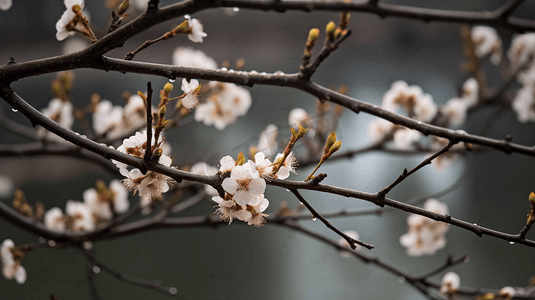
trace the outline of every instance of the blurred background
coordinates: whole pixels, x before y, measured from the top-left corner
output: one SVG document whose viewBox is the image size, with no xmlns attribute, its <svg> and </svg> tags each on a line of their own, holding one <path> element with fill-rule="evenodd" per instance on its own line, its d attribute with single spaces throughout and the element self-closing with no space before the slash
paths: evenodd
<svg viewBox="0 0 535 300">
<path fill-rule="evenodd" d="M 261 229 L 233 224 L 212 229 L 179 229 L 155 230 L 95 244 L 95 256 L 103 263 L 123 274 L 149 280 L 160 279 L 163 285 L 177 287 L 176 299 L 333 299 L 346 298 L 369 299 L 423 299 L 417 291 L 383 269 L 341 256 L 331 247 L 285 228 L 268 224 Z M 349 96 L 378 105 L 393 81 L 403 80 L 410 85 L 418 85 L 440 105 L 455 96 L 468 75 L 461 72 L 459 66 L 465 57 L 459 32 L 462 25 L 378 17 L 370 14 L 352 13 L 349 26 L 353 34 L 322 65 L 312 79 L 321 85 L 335 87 L 347 84 Z M 441 191 L 462 178 L 462 186 L 438 200 L 447 203 L 451 216 L 508 233 L 516 233 L 525 225 L 525 215 L 529 212 L 528 195 L 535 187 L 535 160 L 529 156 L 491 152 L 469 154 L 446 170 L 440 171 L 428 166 L 407 179 L 389 194 L 395 200 L 408 201 Z M 211 9 L 192 16 L 201 20 L 207 36 L 202 44 L 194 44 L 183 35 L 158 43 L 137 55 L 135 60 L 171 64 L 174 48 L 185 46 L 201 50 L 219 62 L 245 59 L 244 71 L 297 73 L 309 29 L 316 27 L 323 31 L 329 20 L 339 21 L 339 14 L 328 12 L 287 12 L 283 14 L 250 10 Z M 412 274 L 422 274 L 442 264 L 448 256 L 470 255 L 470 261 L 450 269 L 460 274 L 462 286 L 498 289 L 506 285 L 523 287 L 534 274 L 535 254 L 531 248 L 488 237 L 481 237 L 452 226 L 446 236 L 447 246 L 432 256 L 409 257 L 398 238 L 407 231 L 406 213 L 400 211 L 383 215 L 333 219 L 329 221 L 342 230 L 356 230 L 362 240 L 376 246 L 373 250 L 362 250 Z M 317 100 L 303 92 L 286 88 L 255 85 L 250 91 L 254 102 L 248 113 L 222 131 L 196 122 L 168 132 L 166 137 L 173 147 L 173 164 L 180 167 L 204 160 L 214 166 L 223 155 L 236 156 L 240 150 L 235 147 L 255 138 L 269 123 L 287 129 L 289 110 L 300 107 L 313 114 Z M 0 174 L 10 177 L 25 193 L 30 204 L 41 200 L 47 207 L 64 207 L 68 199 L 82 200 L 83 191 L 93 186 L 97 179 L 108 181 L 113 177 L 98 166 L 79 160 L 51 156 L 0 158 Z M 89 264 L 78 250 L 42 249 L 33 251 L 22 262 L 29 275 L 24 286 L 0 277 L 1 299 L 46 299 L 51 292 L 59 299 L 90 299 L 87 277 Z M 61 54 L 68 40 L 59 43 L 55 38 L 55 24 L 65 9 L 62 1 L 17 0 L 9 11 L 0 13 L 0 62 L 7 63 L 10 57 L 22 62 Z M 425 155 L 401 156 L 375 152 L 325 164 L 320 170 L 329 175 L 325 183 L 367 192 L 376 192 L 391 183 L 404 168 L 413 168 Z M 89 104 L 91 94 L 95 92 L 117 104 L 123 104 L 122 91 L 144 91 L 148 80 L 157 91 L 168 81 L 160 77 L 91 70 L 74 70 L 76 81 L 71 97 L 78 108 Z M 518 144 L 534 145 L 535 124 L 519 124 L 513 111 L 496 107 L 485 107 L 471 114 L 461 129 L 494 138 L 503 138 L 509 133 Z M 95 283 L 102 299 L 169 299 L 173 297 L 121 282 L 104 272 L 95 275 Z M 375 117 L 344 111 L 337 132 L 345 150 L 369 145 L 366 126 Z M 52 97 L 50 83 L 56 73 L 21 80 L 12 84 L 14 90 L 38 109 L 44 108 Z M 351 211 L 375 208 L 368 202 L 306 191 L 302 195 L 320 212 Z M 506 1 L 406 1 L 383 2 L 423 7 L 477 11 L 497 8 Z M 121 58 L 146 40 L 157 38 L 183 21 L 180 17 L 147 30 L 106 55 Z M 111 19 L 103 0 L 88 0 L 85 5 L 91 16 L 91 25 L 97 35 L 102 37 Z M 0 219 L 0 241 L 10 237 L 17 244 L 37 242 L 38 238 Z M 268 186 L 265 196 L 271 201 L 267 213 L 273 213 L 283 200 L 292 207 L 297 207 L 297 199 L 283 189 Z M 304 220 L 301 224 L 336 241 L 337 236 L 321 223 Z M 535 1 L 526 1 L 514 15 L 532 20 L 535 15 Z M 0 106 L 7 117 L 30 127 L 30 122 L 3 102 Z M 24 143 L 28 140 L 1 129 L 0 140 L 2 144 Z M 204 215 L 213 212 L 213 202 L 207 201 L 186 215 Z M 490 64 L 486 64 L 489 86 L 501 80 Z M 498 28 L 506 52 L 513 33 Z M 312 170 L 304 167 L 288 179 L 303 180 Z M 527 237 L 535 240 L 535 233 L 529 231 Z M 10 204 L 11 195 L 1 199 Z M 160 1 L 163 6 L 177 1 Z M 130 196 L 131 205 L 139 198 Z M 439 282 L 442 273 L 432 278 Z M 132 19 L 141 12 L 133 10 Z"/>
</svg>

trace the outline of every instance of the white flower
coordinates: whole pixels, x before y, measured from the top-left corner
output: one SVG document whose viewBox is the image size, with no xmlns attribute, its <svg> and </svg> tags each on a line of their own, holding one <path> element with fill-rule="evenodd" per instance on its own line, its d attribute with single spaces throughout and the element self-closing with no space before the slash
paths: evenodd
<svg viewBox="0 0 535 300">
<path fill-rule="evenodd" d="M 468 109 L 469 108 L 474 107 L 477 103 L 479 99 L 479 85 L 476 79 L 472 77 L 471 77 L 463 84 L 462 89 L 462 100 L 463 98 Z"/>
<path fill-rule="evenodd" d="M 0 198 L 10 197 L 12 195 L 14 188 L 14 184 L 10 177 L 4 175 L 0 175 Z"/>
<path fill-rule="evenodd" d="M 412 149 L 412 145 L 419 140 L 421 134 L 417 131 L 406 128 L 402 128 L 397 130 L 396 130 L 393 137 L 393 144 L 394 148 L 402 150 L 408 150 Z"/>
<path fill-rule="evenodd" d="M 168 186 L 169 179 L 167 176 L 152 172 L 147 172 L 148 176 L 142 180 L 138 188 L 140 197 L 148 199 L 152 201 L 154 199 L 160 198 L 162 193 L 168 192 L 169 188 L 169 184 Z"/>
<path fill-rule="evenodd" d="M 220 167 L 219 171 L 223 173 L 228 171 L 232 171 L 232 170 L 235 166 L 235 160 L 230 156 L 228 155 L 221 158 L 220 163 Z"/>
<path fill-rule="evenodd" d="M 395 126 L 394 124 L 384 119 L 376 119 L 369 123 L 368 127 L 367 128 L 367 133 L 368 139 L 370 139 L 373 143 L 377 143 L 383 140 L 387 135 L 391 133 Z"/>
<path fill-rule="evenodd" d="M 188 30 L 191 32 L 188 34 L 188 38 L 193 42 L 197 43 L 201 43 L 203 42 L 203 38 L 207 36 L 207 34 L 203 32 L 203 27 L 201 23 L 196 19 L 190 19 L 188 22 Z"/>
<path fill-rule="evenodd" d="M 515 35 L 512 40 L 511 45 L 508 51 L 508 57 L 511 63 L 513 71 L 515 71 L 520 68 L 524 68 L 533 63 L 533 58 L 535 54 L 535 33 L 527 33 L 523 34 Z"/>
<path fill-rule="evenodd" d="M 173 64 L 175 65 L 194 68 L 213 69 L 217 69 L 217 65 L 216 61 L 209 57 L 203 52 L 199 50 L 195 50 L 189 47 L 185 48 L 184 47 L 180 47 L 174 50 L 173 57 Z"/>
<path fill-rule="evenodd" d="M 509 286 L 506 286 L 499 290 L 498 294 L 500 298 L 506 299 L 508 300 L 513 298 L 516 293 L 516 291 L 513 287 Z"/>
<path fill-rule="evenodd" d="M 248 225 L 252 225 L 256 227 L 260 227 L 266 222 L 265 217 L 269 216 L 263 213 L 267 208 L 269 206 L 269 202 L 268 199 L 264 198 L 264 194 L 262 194 L 258 196 L 257 203 L 253 205 L 253 209 L 251 213 L 251 217 L 244 221 L 248 221 Z"/>
<path fill-rule="evenodd" d="M 76 15 L 72 10 L 72 6 L 78 5 L 83 11 L 84 5 L 84 0 L 65 0 L 64 3 L 66 7 L 66 10 L 56 24 L 56 31 L 57 29 L 56 37 L 58 41 L 62 41 L 68 37 L 74 35 L 75 33 L 74 29 L 67 28 L 70 23 L 75 19 Z M 80 22 L 75 22 L 75 27 L 81 31 L 85 30 Z"/>
<path fill-rule="evenodd" d="M 290 172 L 296 174 L 296 168 L 298 164 L 297 160 L 294 153 L 290 151 L 290 153 L 282 164 L 275 176 L 277 178 L 281 179 L 285 179 L 289 177 L 290 176 Z M 275 167 L 284 156 L 281 152 L 275 157 Z"/>
<path fill-rule="evenodd" d="M 190 172 L 197 174 L 204 175 L 215 175 L 218 171 L 218 169 L 203 162 L 198 162 L 191 167 Z M 206 194 L 210 196 L 214 196 L 218 195 L 218 193 L 216 189 L 209 185 L 205 185 L 204 188 Z"/>
<path fill-rule="evenodd" d="M 422 94 L 418 99 L 413 111 L 415 119 L 420 121 L 427 122 L 431 122 L 435 116 L 438 110 L 437 106 L 433 100 L 432 96 L 428 94 Z"/>
<path fill-rule="evenodd" d="M 61 209 L 57 207 L 55 207 L 50 209 L 45 213 L 44 218 L 44 224 L 47 229 L 55 231 L 61 232 L 65 231 L 66 227 L 65 218 Z"/>
<path fill-rule="evenodd" d="M 343 237 L 338 240 L 339 245 L 349 249 L 351 251 L 353 251 L 350 244 Z M 349 231 L 344 231 L 343 233 L 348 236 L 358 241 L 359 237 L 359 236 L 357 232 L 353 230 Z M 340 255 L 344 257 L 352 257 L 352 255 L 349 251 L 343 250 L 344 251 L 339 251 Z M 362 247 L 360 245 L 356 245 L 356 249 L 354 250 L 358 250 Z"/>
<path fill-rule="evenodd" d="M 231 199 L 224 199 L 219 196 L 213 196 L 212 199 L 214 202 L 218 203 L 217 209 L 215 213 L 219 215 L 222 222 L 223 221 L 228 221 L 230 225 L 235 217 L 235 213 L 238 209 L 236 203 Z"/>
<path fill-rule="evenodd" d="M 475 54 L 480 58 L 490 55 L 490 60 L 492 64 L 497 65 L 500 63 L 502 55 L 502 42 L 495 29 L 491 27 L 485 26 L 473 26 L 471 32 L 471 38 L 475 46 Z"/>
<path fill-rule="evenodd" d="M 2 265 L 2 272 L 5 278 L 9 280 L 15 279 L 17 283 L 22 284 L 26 281 L 27 275 L 25 268 L 21 265 L 21 261 L 23 257 L 24 253 L 20 251 L 15 249 L 15 245 L 13 241 L 9 239 L 5 239 L 0 247 L 0 253 Z"/>
<path fill-rule="evenodd" d="M 250 161 L 243 165 L 234 167 L 229 178 L 224 178 L 222 185 L 223 189 L 230 194 L 234 194 L 233 198 L 238 205 L 245 206 L 255 199 L 253 197 L 264 193 L 266 186 L 265 180 L 260 177 L 255 165 L 253 161 Z"/>
<path fill-rule="evenodd" d="M 263 152 L 259 152 L 255 154 L 255 161 L 256 169 L 261 177 L 268 176 L 272 176 L 272 173 L 273 169 L 272 164 L 270 160 L 266 158 L 265 154 Z"/>
<path fill-rule="evenodd" d="M 68 200 L 66 206 L 65 210 L 67 215 L 70 219 L 72 230 L 75 231 L 93 231 L 95 228 L 95 221 L 93 217 L 89 206 L 85 203 L 76 201 Z"/>
<path fill-rule="evenodd" d="M 455 294 L 459 288 L 460 286 L 460 279 L 459 275 L 454 272 L 449 272 L 444 275 L 444 276 L 441 282 L 440 293 L 445 294 L 443 295 L 451 296 Z"/>
<path fill-rule="evenodd" d="M 101 100 L 96 107 L 93 113 L 93 128 L 96 134 L 101 135 L 114 128 L 119 126 L 122 122 L 124 112 L 122 107 L 118 106 L 113 106 L 109 100 Z"/>
<path fill-rule="evenodd" d="M 9 10 L 11 8 L 12 4 L 12 0 L 0 0 L 0 10 L 5 11 Z"/>
<path fill-rule="evenodd" d="M 535 88 L 531 85 L 525 85 L 518 90 L 516 95 L 512 102 L 512 108 L 517 115 L 518 122 L 525 123 L 530 121 L 535 123 Z"/>
<path fill-rule="evenodd" d="M 109 185 L 109 189 L 112 191 L 113 195 L 113 207 L 115 212 L 118 213 L 122 213 L 126 212 L 129 208 L 130 204 L 128 200 L 128 195 L 127 191 L 124 187 L 119 180 L 112 180 Z"/>
<path fill-rule="evenodd" d="M 270 123 L 265 130 L 261 132 L 258 143 L 257 147 L 257 151 L 262 152 L 268 157 L 272 157 L 276 152 L 278 146 L 277 143 L 278 130 L 276 126 Z"/>
<path fill-rule="evenodd" d="M 448 119 L 448 127 L 456 127 L 460 125 L 465 122 L 468 107 L 467 102 L 460 98 L 451 98 L 446 104 L 440 108 L 441 113 Z"/>
<path fill-rule="evenodd" d="M 181 88 L 185 95 L 181 100 L 183 106 L 188 109 L 192 109 L 198 105 L 199 101 L 197 96 L 199 95 L 198 90 L 199 84 L 198 80 L 194 79 L 192 79 L 188 84 L 188 81 L 184 78 L 182 82 L 182 84 Z"/>
<path fill-rule="evenodd" d="M 91 44 L 85 39 L 75 37 L 67 40 L 62 43 L 61 49 L 61 53 L 64 54 L 68 54 L 80 51 L 85 49 Z"/>
<path fill-rule="evenodd" d="M 53 98 L 49 103 L 47 107 L 42 110 L 42 113 L 49 118 L 67 129 L 71 129 L 74 122 L 73 106 L 71 102 L 67 101 L 63 101 L 58 98 Z M 44 129 L 40 129 L 39 134 L 40 136 L 44 136 L 57 142 L 63 142 L 64 139 L 54 134 L 45 134 L 48 132 Z"/>
<path fill-rule="evenodd" d="M 436 251 L 445 247 L 446 243 L 445 235 L 449 228 L 447 224 L 442 222 L 438 222 L 423 216 L 415 214 L 410 214 L 407 219 L 407 222 L 409 226 L 409 231 L 400 237 L 400 242 L 406 249 L 409 256 L 433 255 Z M 444 215 L 448 213 L 447 206 L 435 199 L 428 199 L 424 205 L 424 209 L 435 213 Z"/>
<path fill-rule="evenodd" d="M 84 203 L 87 204 L 93 216 L 97 218 L 97 221 L 107 221 L 112 219 L 113 215 L 109 203 L 110 202 L 102 201 L 101 200 L 98 193 L 94 188 L 89 188 L 91 189 L 85 190 L 83 194 Z"/>
<path fill-rule="evenodd" d="M 296 129 L 301 125 L 304 127 L 308 127 L 306 125 L 307 120 L 309 116 L 304 109 L 300 108 L 295 108 L 290 111 L 289 118 L 289 125 Z"/>
<path fill-rule="evenodd" d="M 252 103 L 252 99 L 248 90 L 229 83 L 210 82 L 209 85 L 214 92 L 210 96 L 205 103 L 199 105 L 196 110 L 194 116 L 195 120 L 199 122 L 202 121 L 206 126 L 213 125 L 218 129 L 223 130 L 228 124 L 236 122 L 237 117 L 245 115 Z"/>
</svg>

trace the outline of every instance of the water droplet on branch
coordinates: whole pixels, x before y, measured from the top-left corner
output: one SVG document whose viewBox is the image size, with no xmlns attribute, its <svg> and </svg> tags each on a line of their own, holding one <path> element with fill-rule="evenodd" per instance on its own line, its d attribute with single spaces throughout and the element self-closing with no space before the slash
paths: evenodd
<svg viewBox="0 0 535 300">
<path fill-rule="evenodd" d="M 240 9 L 238 7 L 234 7 L 233 10 L 235 12 L 239 12 Z"/>
<path fill-rule="evenodd" d="M 98 266 L 94 266 L 93 268 L 93 272 L 96 274 L 100 273 L 101 270 L 100 269 Z"/>
<path fill-rule="evenodd" d="M 14 113 L 18 112 L 18 110 L 14 108 L 12 108 L 12 110 Z"/>
</svg>

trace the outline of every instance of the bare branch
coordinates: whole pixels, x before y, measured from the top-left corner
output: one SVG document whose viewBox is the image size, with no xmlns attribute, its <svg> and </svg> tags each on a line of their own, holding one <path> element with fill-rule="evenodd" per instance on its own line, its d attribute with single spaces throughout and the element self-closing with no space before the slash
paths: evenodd
<svg viewBox="0 0 535 300">
<path fill-rule="evenodd" d="M 359 240 L 354 239 L 348 236 L 339 230 L 335 227 L 327 220 L 322 216 L 314 209 L 312 207 L 300 194 L 297 190 L 293 189 L 291 191 L 306 208 L 312 213 L 313 217 L 319 219 L 330 229 L 342 237 L 351 245 L 352 249 L 356 249 L 356 244 L 360 245 L 368 249 L 374 249 L 373 245 L 368 244 Z"/>
</svg>

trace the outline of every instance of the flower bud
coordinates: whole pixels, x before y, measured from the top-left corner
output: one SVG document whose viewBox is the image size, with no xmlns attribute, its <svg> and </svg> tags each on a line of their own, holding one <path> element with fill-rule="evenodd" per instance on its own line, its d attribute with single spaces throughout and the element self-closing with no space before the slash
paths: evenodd
<svg viewBox="0 0 535 300">
<path fill-rule="evenodd" d="M 315 42 L 319 37 L 320 30 L 318 28 L 314 28 L 309 31 L 308 41 L 311 42 Z"/>
<path fill-rule="evenodd" d="M 330 148 L 329 153 L 331 155 L 337 151 L 341 148 L 341 141 L 336 141 L 338 142 L 334 143 L 332 147 Z"/>
<path fill-rule="evenodd" d="M 72 11 L 76 13 L 77 11 L 80 12 L 81 12 L 81 8 L 80 5 L 77 4 L 72 6 Z"/>
<path fill-rule="evenodd" d="M 329 152 L 331 147 L 333 146 L 336 141 L 337 138 L 335 132 L 332 132 L 328 137 L 324 151 L 324 153 L 328 153 Z"/>
<path fill-rule="evenodd" d="M 118 15 L 122 15 L 126 12 L 129 7 L 129 0 L 124 0 L 119 7 L 118 14 Z"/>
<path fill-rule="evenodd" d="M 173 89 L 173 85 L 170 83 L 166 83 L 163 90 L 165 94 L 169 95 Z"/>
<path fill-rule="evenodd" d="M 160 108 L 159 112 L 159 116 L 160 120 L 163 120 L 164 118 L 165 112 L 166 114 L 166 105 L 164 105 Z"/>
<path fill-rule="evenodd" d="M 173 34 L 175 35 L 179 33 L 183 32 L 189 27 L 189 23 L 188 20 L 186 20 L 172 30 Z"/>
<path fill-rule="evenodd" d="M 328 38 L 330 41 L 334 41 L 334 36 L 336 28 L 336 24 L 332 21 L 331 21 L 327 24 L 326 29 L 326 31 Z"/>
<path fill-rule="evenodd" d="M 239 166 L 244 164 L 245 162 L 245 158 L 243 154 L 243 152 L 240 152 L 237 158 L 236 162 L 236 166 Z"/>
<path fill-rule="evenodd" d="M 343 29 L 337 28 L 334 33 L 334 39 L 338 39 L 341 36 L 347 32 L 342 30 Z"/>
<path fill-rule="evenodd" d="M 533 192 L 531 192 L 529 196 L 529 201 L 532 207 L 535 207 L 535 193 Z"/>
</svg>

